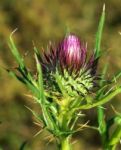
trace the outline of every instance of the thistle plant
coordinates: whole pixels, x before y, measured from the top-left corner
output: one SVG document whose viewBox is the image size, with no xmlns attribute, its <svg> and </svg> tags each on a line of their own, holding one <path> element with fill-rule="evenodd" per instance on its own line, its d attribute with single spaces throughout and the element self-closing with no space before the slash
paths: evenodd
<svg viewBox="0 0 121 150">
<path fill-rule="evenodd" d="M 46 49 L 42 49 L 40 52 L 34 45 L 35 58 L 36 62 L 36 78 L 26 66 L 23 58 L 20 54 L 12 38 L 13 32 L 10 37 L 9 46 L 17 62 L 18 66 L 15 70 L 8 70 L 8 72 L 19 80 L 27 86 L 31 91 L 33 95 L 34 99 L 40 106 L 42 111 L 41 115 L 32 110 L 31 111 L 38 121 L 43 123 L 43 130 L 46 129 L 55 137 L 59 150 L 71 150 L 71 138 L 74 133 L 79 131 L 81 129 L 76 127 L 76 123 L 79 117 L 83 115 L 82 111 L 90 109 L 96 107 L 97 109 L 98 127 L 89 127 L 99 132 L 102 140 L 102 145 L 105 150 L 110 150 L 115 148 L 121 137 L 121 114 L 116 112 L 116 116 L 107 121 L 105 119 L 104 109 L 103 109 L 102 105 L 108 102 L 115 96 L 121 92 L 121 86 L 117 84 L 116 80 L 120 77 L 120 73 L 113 77 L 107 81 L 104 75 L 106 71 L 106 67 L 105 66 L 101 76 L 97 71 L 98 63 L 101 56 L 101 47 L 100 49 L 102 33 L 105 17 L 105 5 L 100 19 L 95 43 L 94 50 L 90 56 L 88 56 L 88 51 L 87 44 L 81 41 L 77 35 L 69 33 L 56 45 L 49 43 Z M 116 129 L 110 137 L 109 134 L 110 128 L 113 124 L 117 124 Z"/>
</svg>

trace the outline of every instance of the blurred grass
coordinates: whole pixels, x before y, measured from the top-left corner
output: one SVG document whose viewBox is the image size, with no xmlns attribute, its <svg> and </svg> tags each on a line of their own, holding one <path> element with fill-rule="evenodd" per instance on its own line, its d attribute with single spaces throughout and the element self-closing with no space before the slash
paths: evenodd
<svg viewBox="0 0 121 150">
<path fill-rule="evenodd" d="M 68 28 L 82 39 L 88 42 L 88 50 L 93 49 L 94 40 L 100 14 L 102 10 L 102 6 L 105 1 L 106 5 L 106 20 L 102 43 L 102 49 L 104 52 L 104 57 L 101 59 L 100 66 L 101 69 L 107 60 L 110 64 L 107 77 L 109 77 L 121 68 L 121 37 L 118 33 L 121 29 L 121 0 L 110 0 L 106 1 L 92 0 L 88 1 L 82 0 L 57 0 L 20 0 L 22 1 L 14 0 L 1 0 L 0 3 L 0 86 L 0 145 L 3 150 L 18 150 L 20 146 L 23 142 L 27 140 L 26 150 L 47 150 L 56 149 L 54 142 L 47 145 L 48 139 L 43 138 L 50 134 L 44 132 L 34 138 L 33 137 L 41 128 L 33 123 L 34 118 L 31 113 L 23 106 L 26 105 L 30 107 L 39 111 L 39 108 L 32 102 L 30 98 L 28 98 L 23 94 L 30 94 L 24 86 L 20 83 L 8 75 L 4 68 L 9 67 L 16 67 L 16 65 L 12 55 L 8 47 L 7 43 L 10 33 L 16 28 L 18 28 L 17 32 L 15 33 L 14 38 L 22 54 L 28 53 L 25 57 L 27 65 L 34 71 L 34 67 L 33 50 L 32 41 L 34 41 L 36 45 L 40 50 L 43 45 L 46 49 L 46 45 L 49 40 L 55 41 L 57 42 L 66 32 Z M 83 132 L 79 133 L 74 136 L 73 140 L 79 139 L 74 145 L 74 149 L 81 150 L 96 150 L 100 148 L 100 141 L 99 136 L 95 132 L 88 130 Z M 90 110 L 87 114 L 86 120 L 91 119 L 90 124 L 95 124 L 95 110 Z M 120 96 L 118 96 L 111 102 L 121 113 L 120 100 Z M 110 105 L 108 102 L 106 112 L 110 117 L 113 113 L 110 107 Z M 97 142 L 94 140 L 97 139 Z"/>
</svg>

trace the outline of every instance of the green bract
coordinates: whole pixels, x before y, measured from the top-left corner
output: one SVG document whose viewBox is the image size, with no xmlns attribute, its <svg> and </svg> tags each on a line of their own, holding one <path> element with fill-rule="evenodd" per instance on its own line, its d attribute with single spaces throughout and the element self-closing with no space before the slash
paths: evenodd
<svg viewBox="0 0 121 150">
<path fill-rule="evenodd" d="M 61 79 L 61 83 L 64 88 L 64 91 L 71 97 L 78 97 L 79 95 L 81 96 L 85 96 L 88 92 L 93 86 L 93 77 L 91 77 L 90 72 L 88 69 L 86 72 L 84 68 L 82 69 L 78 72 L 78 75 L 72 72 L 71 76 L 66 69 L 65 71 L 64 69 L 64 73 L 63 75 L 59 74 L 57 74 L 59 79 L 60 81 Z"/>
</svg>

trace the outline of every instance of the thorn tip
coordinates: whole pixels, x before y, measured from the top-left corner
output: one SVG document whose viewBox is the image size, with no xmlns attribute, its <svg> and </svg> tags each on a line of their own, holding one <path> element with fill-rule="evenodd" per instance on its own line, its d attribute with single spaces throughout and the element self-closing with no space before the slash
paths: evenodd
<svg viewBox="0 0 121 150">
<path fill-rule="evenodd" d="M 103 5 L 103 13 L 105 10 L 105 2 Z"/>
<path fill-rule="evenodd" d="M 19 28 L 17 28 L 15 29 L 14 29 L 10 35 L 11 38 L 12 36 L 18 29 Z"/>
</svg>

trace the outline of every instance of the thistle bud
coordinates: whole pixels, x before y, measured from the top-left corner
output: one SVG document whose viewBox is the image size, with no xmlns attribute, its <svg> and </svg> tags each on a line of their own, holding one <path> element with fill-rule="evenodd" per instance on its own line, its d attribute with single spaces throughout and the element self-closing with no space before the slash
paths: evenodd
<svg viewBox="0 0 121 150">
<path fill-rule="evenodd" d="M 97 64 L 98 60 L 94 58 L 94 52 L 88 61 L 87 58 L 87 46 L 81 42 L 79 38 L 76 35 L 70 34 L 63 39 L 57 47 L 50 44 L 47 51 L 44 51 L 40 61 L 42 65 L 43 70 L 45 71 L 44 73 L 45 89 L 46 89 L 52 93 L 53 92 L 57 92 L 61 94 L 62 94 L 60 90 L 56 78 L 55 80 L 55 75 L 58 76 L 59 80 L 64 88 L 65 88 L 66 94 L 67 92 L 69 96 L 74 97 L 80 95 L 86 96 L 85 95 L 94 87 L 96 78 L 96 72 Z"/>
<path fill-rule="evenodd" d="M 60 44 L 58 50 L 59 48 L 60 57 L 59 55 L 60 59 L 60 63 L 62 67 L 67 67 L 65 68 L 71 69 L 69 68 L 77 70 L 84 64 L 86 56 L 86 47 L 85 45 L 81 43 L 80 39 L 76 36 L 72 34 L 73 35 L 70 35 L 66 36 Z"/>
</svg>

